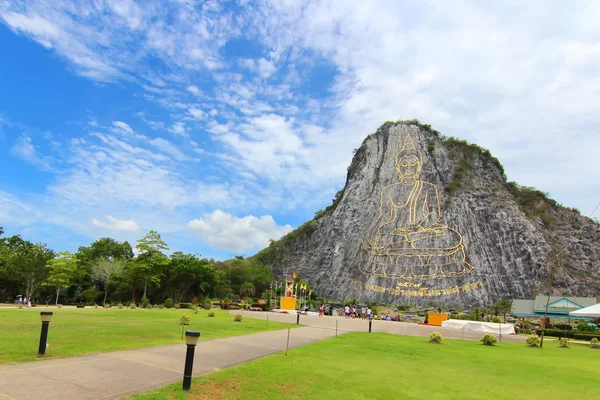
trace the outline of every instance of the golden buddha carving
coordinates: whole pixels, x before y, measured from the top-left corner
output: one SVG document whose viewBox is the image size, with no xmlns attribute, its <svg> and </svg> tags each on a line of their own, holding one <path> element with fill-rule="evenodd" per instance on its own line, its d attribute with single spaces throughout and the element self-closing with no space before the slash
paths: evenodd
<svg viewBox="0 0 600 400">
<path fill-rule="evenodd" d="M 365 234 L 361 247 L 362 271 L 375 276 L 395 278 L 414 279 L 441 278 L 471 273 L 475 268 L 467 262 L 461 233 L 441 223 L 440 218 L 441 214 L 438 190 L 434 184 L 422 181 L 420 175 L 423 161 L 421 152 L 416 148 L 412 137 L 408 134 L 395 160 L 395 168 L 399 181 L 383 188 L 380 197 L 380 210 L 378 218 Z"/>
</svg>

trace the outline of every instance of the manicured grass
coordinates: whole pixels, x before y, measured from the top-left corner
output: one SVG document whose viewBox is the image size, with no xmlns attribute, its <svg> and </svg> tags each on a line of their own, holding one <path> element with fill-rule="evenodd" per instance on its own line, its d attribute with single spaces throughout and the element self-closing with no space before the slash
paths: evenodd
<svg viewBox="0 0 600 400">
<path fill-rule="evenodd" d="M 527 347 L 520 343 L 503 343 L 493 347 L 483 346 L 479 342 L 446 340 L 440 345 L 428 344 L 428 338 L 402 336 L 380 333 L 349 333 L 336 338 L 332 338 L 289 351 L 288 357 L 278 354 L 195 379 L 189 395 L 183 392 L 179 383 L 131 397 L 130 400 L 239 399 L 326 399 L 330 400 L 377 399 L 426 399 L 430 400 L 465 399 L 507 400 L 541 398 L 547 400 L 597 398 L 598 367 L 600 352 L 581 345 L 574 345 L 568 349 L 559 349 L 557 342 L 546 342 L 543 349 Z"/>
<path fill-rule="evenodd" d="M 0 309 L 0 364 L 38 360 L 37 353 L 41 327 L 40 311 L 53 311 L 54 315 L 49 327 L 48 346 L 44 359 L 69 357 L 95 353 L 181 343 L 181 327 L 178 320 L 183 313 L 188 314 L 191 318 L 191 324 L 184 329 L 201 331 L 201 340 L 206 340 L 254 333 L 266 330 L 266 322 L 258 319 L 246 318 L 241 322 L 233 322 L 234 315 L 228 315 L 225 311 L 214 309 L 215 317 L 209 318 L 205 309 L 196 314 L 191 310 L 157 309 L 120 309 L 86 308 L 82 309 L 66 308 L 45 309 L 36 307 L 31 309 Z M 291 325 L 269 321 L 267 330 L 276 330 L 286 328 Z"/>
</svg>

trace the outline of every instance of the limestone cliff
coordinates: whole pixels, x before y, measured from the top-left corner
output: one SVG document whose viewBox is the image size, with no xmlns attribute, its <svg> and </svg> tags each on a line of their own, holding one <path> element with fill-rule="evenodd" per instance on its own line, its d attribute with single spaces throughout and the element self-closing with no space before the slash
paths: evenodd
<svg viewBox="0 0 600 400">
<path fill-rule="evenodd" d="M 500 163 L 486 150 L 453 138 L 445 138 L 438 132 L 416 121 L 386 122 L 357 149 L 348 171 L 346 183 L 330 207 L 317 213 L 315 218 L 254 256 L 273 267 L 274 272 L 292 271 L 309 280 L 313 288 L 323 297 L 403 304 L 428 305 L 436 304 L 460 307 L 490 304 L 502 298 L 531 298 L 550 289 L 555 294 L 585 296 L 600 295 L 600 226 L 575 210 L 562 207 L 538 191 L 507 182 Z"/>
</svg>

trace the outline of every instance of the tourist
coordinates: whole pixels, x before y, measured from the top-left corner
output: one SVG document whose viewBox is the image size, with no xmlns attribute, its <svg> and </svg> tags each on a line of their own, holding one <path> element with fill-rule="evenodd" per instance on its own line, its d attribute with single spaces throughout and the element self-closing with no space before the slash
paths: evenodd
<svg viewBox="0 0 600 400">
<path fill-rule="evenodd" d="M 367 319 L 370 320 L 371 320 L 371 318 L 372 310 L 369 308 L 368 307 L 366 312 L 367 314 Z"/>
<path fill-rule="evenodd" d="M 350 308 L 349 306 L 345 306 L 345 318 L 348 319 L 349 319 L 350 315 Z"/>
<path fill-rule="evenodd" d="M 324 314 L 324 307 L 322 303 L 319 308 L 319 317 L 322 318 Z"/>
<path fill-rule="evenodd" d="M 366 308 L 364 307 L 362 307 L 361 312 L 361 318 L 364 319 L 366 318 Z"/>
</svg>

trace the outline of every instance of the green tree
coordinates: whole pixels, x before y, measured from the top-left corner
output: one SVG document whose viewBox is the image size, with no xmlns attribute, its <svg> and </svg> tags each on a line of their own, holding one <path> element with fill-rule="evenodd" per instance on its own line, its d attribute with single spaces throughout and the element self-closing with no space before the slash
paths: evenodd
<svg viewBox="0 0 600 400">
<path fill-rule="evenodd" d="M 256 293 L 256 289 L 254 285 L 250 282 L 244 282 L 240 287 L 240 296 L 243 297 L 247 297 L 252 296 Z"/>
<path fill-rule="evenodd" d="M 7 247 L 8 256 L 6 262 L 7 272 L 14 280 L 19 282 L 19 286 L 23 288 L 26 297 L 30 298 L 34 295 L 45 280 L 48 273 L 46 265 L 54 256 L 54 252 L 44 244 L 40 243 L 34 244 L 28 241 L 23 240 L 20 236 L 16 235 L 7 239 L 5 243 Z"/>
<path fill-rule="evenodd" d="M 79 268 L 77 277 L 82 284 L 88 283 L 92 277 L 92 269 L 94 264 L 100 259 L 113 260 L 121 259 L 125 260 L 133 258 L 133 251 L 130 244 L 127 241 L 123 242 L 119 242 L 111 238 L 103 237 L 93 242 L 87 247 L 81 246 L 76 253 Z"/>
<path fill-rule="evenodd" d="M 160 284 L 161 278 L 163 274 L 163 269 L 169 265 L 169 260 L 163 252 L 169 249 L 167 245 L 162 239 L 159 233 L 153 230 L 148 232 L 145 236 L 138 241 L 136 247 L 139 252 L 138 256 L 132 265 L 132 277 L 135 282 L 143 282 L 144 288 L 143 297 L 147 297 L 147 289 L 149 284 L 153 286 Z M 135 301 L 135 292 L 134 297 L 133 301 Z"/>
<path fill-rule="evenodd" d="M 110 282 L 120 276 L 124 271 L 126 264 L 126 260 L 122 258 L 99 258 L 92 265 L 92 271 L 91 269 L 92 278 L 104 284 L 104 295 L 103 304 L 106 304 L 106 301 L 108 293 L 109 282 Z"/>
<path fill-rule="evenodd" d="M 495 315 L 497 315 L 502 314 L 504 322 L 506 322 L 506 314 L 510 313 L 512 306 L 512 302 L 508 299 L 502 299 L 495 303 L 492 307 L 494 311 Z"/>
<path fill-rule="evenodd" d="M 48 261 L 46 266 L 48 270 L 48 276 L 45 282 L 46 285 L 55 287 L 56 293 L 56 300 L 55 304 L 58 304 L 58 301 L 60 290 L 70 284 L 77 270 L 77 258 L 73 254 L 66 252 L 59 252 L 56 257 Z"/>
<path fill-rule="evenodd" d="M 212 263 L 207 259 L 202 259 L 195 255 L 189 254 L 185 254 L 181 252 L 176 252 L 171 255 L 171 265 L 169 271 L 172 283 L 177 292 L 177 302 L 181 302 L 186 293 L 195 285 L 203 294 L 207 294 L 209 289 L 215 285 L 215 271 Z"/>
</svg>

